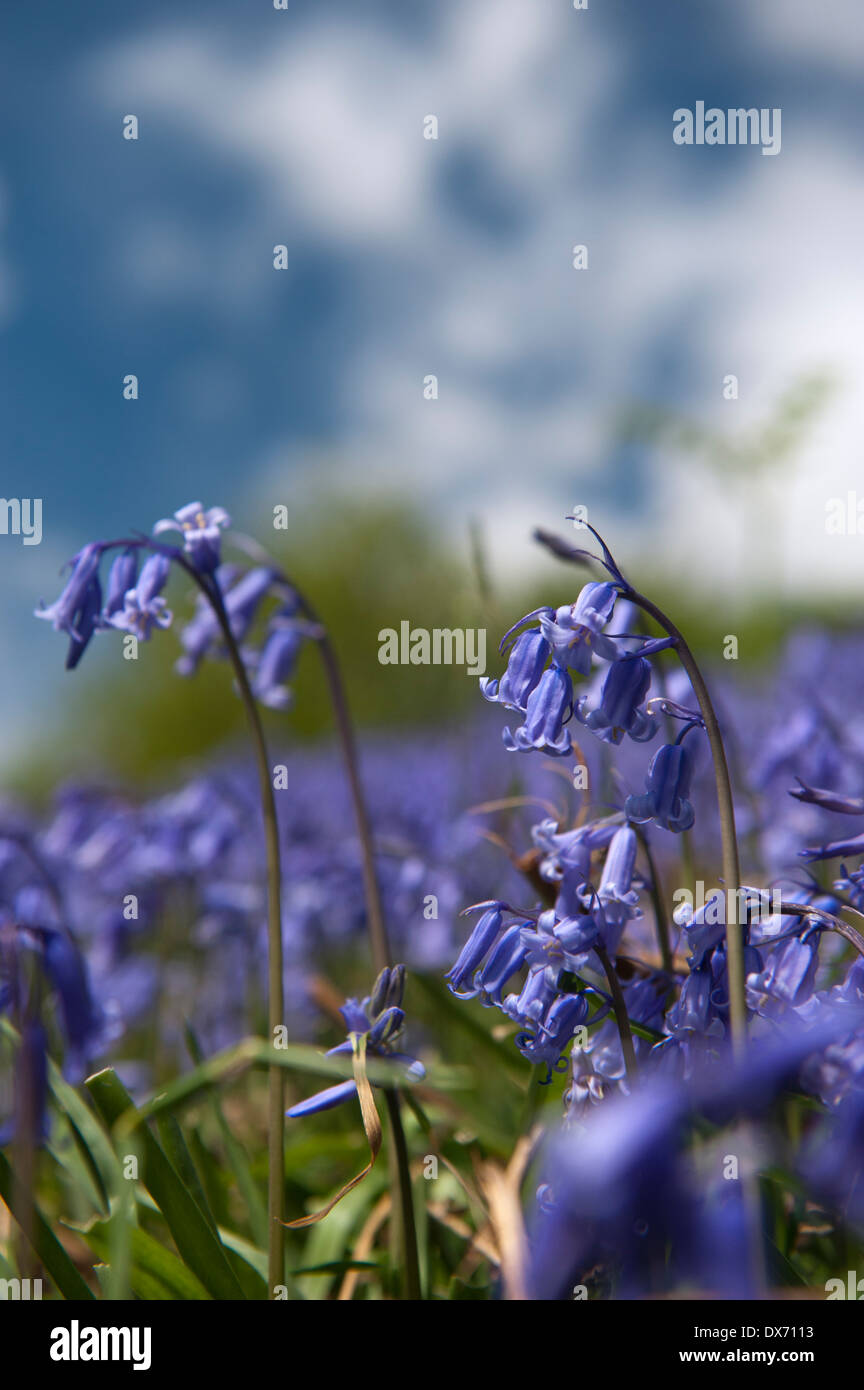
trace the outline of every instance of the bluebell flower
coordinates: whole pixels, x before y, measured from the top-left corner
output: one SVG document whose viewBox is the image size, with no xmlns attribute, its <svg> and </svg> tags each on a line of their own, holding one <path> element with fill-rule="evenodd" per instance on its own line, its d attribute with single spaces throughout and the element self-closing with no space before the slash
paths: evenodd
<svg viewBox="0 0 864 1390">
<path fill-rule="evenodd" d="M 543 852 L 540 868 L 541 877 L 551 882 L 557 882 L 573 870 L 582 874 L 582 882 L 587 881 L 592 851 L 607 847 L 623 822 L 620 813 L 601 820 L 588 822 L 569 831 L 560 831 L 556 820 L 549 818 L 534 826 L 532 830 L 532 837 L 536 846 Z"/>
<path fill-rule="evenodd" d="M 552 1072 L 566 1067 L 565 1049 L 572 1040 L 576 1029 L 584 1024 L 589 1016 L 590 1011 L 588 999 L 585 994 L 564 994 L 554 998 L 542 1016 L 532 1021 L 532 1027 L 516 1036 L 516 1044 L 523 1057 L 534 1065 L 543 1065 L 546 1069 L 545 1085 L 551 1078 Z"/>
<path fill-rule="evenodd" d="M 80 951 L 65 932 L 43 927 L 34 932 L 40 940 L 45 971 L 59 1000 L 64 1032 L 68 1047 L 64 1069 L 69 1079 L 80 1079 L 85 1072 L 87 1064 L 99 1046 L 103 1024 L 103 1015 L 93 998 L 86 961 Z"/>
<path fill-rule="evenodd" d="M 159 520 L 153 528 L 154 536 L 172 530 L 180 531 L 183 537 L 184 549 L 200 573 L 214 573 L 220 562 L 221 528 L 231 524 L 231 518 L 223 508 L 215 507 L 205 511 L 200 502 L 193 502 L 177 510 L 172 518 Z"/>
<path fill-rule="evenodd" d="M 791 1028 L 751 1045 L 739 1062 L 724 1053 L 723 1065 L 699 1066 L 686 1081 L 673 1083 L 664 1076 L 649 1077 L 630 1097 L 616 1097 L 586 1113 L 582 1125 L 565 1127 L 547 1147 L 542 1169 L 544 1198 L 531 1230 L 532 1265 L 528 1293 L 536 1299 L 567 1299 L 597 1261 L 609 1266 L 617 1298 L 640 1297 L 690 1285 L 743 1297 L 759 1297 L 750 1272 L 741 1208 L 723 1202 L 720 1183 L 708 1185 L 687 1147 L 695 1120 L 722 1127 L 752 1115 L 761 1118 L 786 1087 L 795 1082 L 807 1057 L 825 1048 L 843 1025 L 836 1016 L 814 1029 Z M 808 1174 L 840 1209 L 848 1202 L 854 1219 L 864 1219 L 864 1192 L 860 1172 L 860 1153 L 864 1135 L 864 1092 L 860 1092 L 810 1161 Z M 720 1245 L 716 1243 L 724 1215 L 730 1226 Z"/>
<path fill-rule="evenodd" d="M 685 943 L 690 952 L 689 964 L 692 971 L 698 970 L 706 959 L 725 938 L 727 909 L 726 893 L 722 890 L 716 890 L 708 895 L 704 902 L 694 912 L 686 909 L 678 911 L 675 915 L 677 925 L 683 925 L 685 930 Z"/>
<path fill-rule="evenodd" d="M 393 1049 L 402 1035 L 405 1015 L 401 1007 L 405 980 L 405 966 L 398 965 L 380 972 L 370 996 L 361 1001 L 350 997 L 340 1010 L 349 1035 L 347 1039 L 327 1052 L 327 1056 L 352 1055 L 357 1036 L 365 1037 L 367 1056 L 380 1058 L 394 1064 L 394 1084 L 403 1079 L 420 1080 L 425 1074 L 425 1067 L 416 1059 Z M 357 1094 L 355 1080 L 347 1080 L 323 1090 L 290 1108 L 285 1114 L 292 1119 L 333 1108 Z"/>
<path fill-rule="evenodd" d="M 232 566 L 220 566 L 215 575 L 215 580 L 222 594 L 224 605 L 233 637 L 239 644 L 244 641 L 254 621 L 261 603 L 272 589 L 276 576 L 272 570 L 259 567 L 243 572 Z M 185 653 L 176 664 L 177 673 L 186 676 L 194 674 L 203 658 L 215 652 L 222 654 L 220 625 L 210 603 L 203 595 L 198 595 L 194 617 L 181 633 L 180 640 Z"/>
<path fill-rule="evenodd" d="M 639 895 L 633 884 L 638 846 L 637 835 L 630 825 L 622 825 L 611 838 L 605 859 L 597 896 L 605 911 L 607 917 L 620 916 L 627 920 L 639 914 L 638 907 Z"/>
<path fill-rule="evenodd" d="M 701 1037 L 724 1037 L 725 1028 L 713 1000 L 714 977 L 709 964 L 692 969 L 683 982 L 677 1001 L 667 1013 L 664 1026 L 670 1035 L 679 1039 L 685 1039 L 690 1035 Z"/>
<path fill-rule="evenodd" d="M 531 1024 L 538 1025 L 557 996 L 557 983 L 559 972 L 557 965 L 552 967 L 541 965 L 530 970 L 519 994 L 512 993 L 505 997 L 502 1007 L 504 1013 L 515 1022 L 523 1026 Z"/>
<path fill-rule="evenodd" d="M 864 815 L 864 797 L 850 796 L 829 790 L 809 786 L 798 777 L 799 788 L 790 790 L 789 795 L 802 802 L 842 814 L 855 815 Z"/>
<path fill-rule="evenodd" d="M 835 1112 L 810 1143 L 801 1163 L 803 1175 L 827 1204 L 859 1227 L 864 1228 L 864 1167 L 860 1158 L 864 1150 L 864 1091 L 859 1089 L 852 1092 L 841 1101 Z"/>
<path fill-rule="evenodd" d="M 482 910 L 482 914 L 472 930 L 455 963 L 445 976 L 451 992 L 462 998 L 474 998 L 479 991 L 477 987 L 463 992 L 462 987 L 474 974 L 501 934 L 503 927 L 506 904 L 493 900 L 467 909 L 460 915 Z"/>
<path fill-rule="evenodd" d="M 564 1130 L 548 1144 L 542 1169 L 547 1201 L 533 1222 L 529 1295 L 540 1300 L 571 1299 L 574 1286 L 584 1282 L 589 1269 L 598 1263 L 609 1265 L 621 1281 L 619 1296 L 632 1296 L 649 1288 L 652 1269 L 666 1270 L 669 1241 L 687 1231 L 690 1208 L 679 1157 L 679 1129 L 686 1106 L 680 1088 L 656 1082 L 627 1099 L 617 1097 L 591 1114 L 590 1123 L 576 1131 Z"/>
<path fill-rule="evenodd" d="M 488 957 L 475 976 L 475 985 L 482 1003 L 487 1006 L 503 1007 L 502 991 L 509 981 L 524 966 L 528 952 L 522 930 L 531 924 L 520 920 L 511 925 L 498 940 Z"/>
<path fill-rule="evenodd" d="M 75 620 L 88 601 L 88 593 L 92 592 L 92 581 L 97 577 L 103 547 L 98 543 L 91 543 L 83 548 L 72 562 L 73 568 L 69 579 L 57 600 L 50 607 L 41 606 L 35 610 L 35 616 L 50 621 L 55 629 L 72 637 L 76 637 Z"/>
<path fill-rule="evenodd" d="M 170 574 L 170 561 L 162 554 L 153 554 L 145 561 L 135 587 L 128 590 L 125 594 L 122 607 L 106 617 L 106 622 L 118 630 L 132 634 L 141 641 L 148 641 L 153 627 L 166 628 L 171 625 L 172 615 L 161 593 Z"/>
<path fill-rule="evenodd" d="M 524 722 L 513 734 L 508 727 L 503 730 L 503 740 L 509 751 L 522 751 L 541 750 L 560 756 L 570 753 L 572 746 L 570 735 L 564 726 L 571 716 L 573 705 L 573 687 L 569 674 L 559 666 L 551 665 L 543 674 L 538 684 L 527 699 Z"/>
<path fill-rule="evenodd" d="M 809 847 L 799 851 L 799 857 L 807 862 L 815 862 L 835 858 L 864 854 L 864 833 L 848 838 L 817 847 Z"/>
<path fill-rule="evenodd" d="M 540 914 L 535 926 L 523 928 L 522 938 L 526 949 L 526 959 L 533 968 L 549 968 L 559 972 L 564 969 L 578 973 L 586 954 L 603 930 L 604 922 L 602 911 L 586 912 L 581 907 L 571 916 L 558 917 L 561 907 L 560 898 L 554 909 L 549 909 Z"/>
<path fill-rule="evenodd" d="M 725 942 L 714 951 L 711 958 L 710 967 L 714 976 L 714 988 L 712 992 L 712 1001 L 721 1019 L 727 1024 L 729 1017 L 729 985 L 726 946 Z M 750 976 L 760 976 L 763 971 L 763 956 L 761 950 L 745 942 L 743 949 L 743 969 L 745 980 Z"/>
<path fill-rule="evenodd" d="M 538 685 L 551 652 L 550 646 L 538 629 L 530 629 L 519 634 L 512 645 L 505 674 L 499 679 L 480 677 L 480 687 L 484 698 L 491 702 L 497 702 L 515 710 L 524 711 L 527 699 Z"/>
<path fill-rule="evenodd" d="M 646 780 L 646 793 L 639 795 L 629 795 L 625 803 L 625 815 L 631 820 L 642 823 L 653 819 L 659 826 L 677 833 L 687 830 L 693 825 L 695 817 L 694 809 L 688 798 L 693 769 L 693 758 L 684 742 L 661 747 L 653 757 Z"/>
<path fill-rule="evenodd" d="M 101 620 L 102 595 L 98 571 L 91 578 L 84 591 L 80 605 L 74 614 L 73 623 L 65 665 L 66 669 L 71 670 L 76 668 Z"/>
<path fill-rule="evenodd" d="M 844 894 L 858 911 L 864 911 L 864 867 L 849 871 L 844 863 L 841 867 L 841 877 L 834 882 L 834 886 L 838 892 Z M 825 910 L 836 911 L 836 907 L 832 905 Z"/>
<path fill-rule="evenodd" d="M 305 640 L 320 637 L 323 629 L 296 617 L 296 605 L 289 603 L 282 606 L 270 619 L 266 638 L 260 653 L 243 653 L 247 663 L 255 670 L 251 684 L 255 696 L 268 707 L 281 710 L 290 706 L 292 695 L 287 683 L 294 673 L 298 657 Z"/>
<path fill-rule="evenodd" d="M 605 1099 L 609 1090 L 629 1092 L 629 1083 L 617 1023 L 610 1015 L 589 1037 L 584 1047 L 572 1049 L 572 1081 L 565 1098 L 571 1119 L 577 1117 L 585 1110 Z M 669 987 L 668 976 L 653 973 L 648 976 L 628 981 L 622 989 L 627 1015 L 631 1020 L 659 1033 L 662 1029 L 664 1006 Z M 652 1049 L 652 1043 L 637 1035 L 632 1040 L 637 1059 L 643 1063 Z"/>
<path fill-rule="evenodd" d="M 651 682 L 651 668 L 649 662 L 640 655 L 617 658 L 609 667 L 602 690 L 600 705 L 586 714 L 587 696 L 578 702 L 576 716 L 604 741 L 613 744 L 620 744 L 625 734 L 635 741 L 644 743 L 655 736 L 658 726 L 657 719 L 641 708 Z"/>
<path fill-rule="evenodd" d="M 138 556 L 135 550 L 127 549 L 116 556 L 111 565 L 107 584 L 103 609 L 103 617 L 107 619 L 119 612 L 123 607 L 125 597 L 128 592 L 135 588 L 138 570 Z"/>
<path fill-rule="evenodd" d="M 103 547 L 99 542 L 84 546 L 72 562 L 72 573 L 58 599 L 48 607 L 41 605 L 35 611 L 35 616 L 50 621 L 55 630 L 65 632 L 70 638 L 66 661 L 66 669 L 74 669 L 78 664 L 99 622 L 102 601 L 99 568 Z"/>
<path fill-rule="evenodd" d="M 583 675 L 589 674 L 594 656 L 612 661 L 619 655 L 616 641 L 601 631 L 612 616 L 617 595 L 615 586 L 606 582 L 590 582 L 583 587 L 574 604 L 559 607 L 551 616 L 546 612 L 541 613 L 540 624 L 542 635 L 553 649 L 555 660 Z"/>
<path fill-rule="evenodd" d="M 66 1044 L 64 1072 L 71 1081 L 79 1081 L 85 1073 L 86 1065 L 103 1042 L 104 1016 L 93 997 L 88 967 L 83 955 L 66 931 L 44 926 L 22 926 L 0 919 L 0 1010 L 29 1011 L 33 1003 L 22 984 L 23 974 L 20 963 L 21 951 L 35 952 L 44 975 L 59 1006 L 63 1034 Z"/>
<path fill-rule="evenodd" d="M 818 965 L 818 944 L 810 938 L 802 940 L 795 935 L 776 944 L 768 955 L 767 963 L 762 970 L 749 973 L 746 978 L 747 1006 L 762 1017 L 775 1018 L 790 1008 L 803 1004 L 812 996 Z"/>
</svg>

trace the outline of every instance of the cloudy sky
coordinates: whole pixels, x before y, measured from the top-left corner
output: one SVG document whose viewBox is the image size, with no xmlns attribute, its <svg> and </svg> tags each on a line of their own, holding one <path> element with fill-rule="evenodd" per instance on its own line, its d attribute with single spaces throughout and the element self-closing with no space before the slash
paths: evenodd
<svg viewBox="0 0 864 1390">
<path fill-rule="evenodd" d="M 769 584 L 795 589 L 804 552 L 820 587 L 853 587 L 864 572 L 864 537 L 826 534 L 825 502 L 860 488 L 864 413 L 860 235 L 864 220 L 860 89 L 864 36 L 856 0 L 659 0 L 647 5 L 597 0 L 577 12 L 569 0 L 290 0 L 286 11 L 265 0 L 90 1 L 6 7 L 0 26 L 0 315 L 4 496 L 43 498 L 45 539 L 37 548 L 0 535 L 2 708 L 38 712 L 45 665 L 58 659 L 49 632 L 27 618 L 37 598 L 54 596 L 58 565 L 86 539 L 145 525 L 192 498 L 224 505 L 260 533 L 277 502 L 299 505 L 320 485 L 351 501 L 398 491 L 448 527 L 483 520 L 498 571 L 532 563 L 528 532 L 583 503 L 622 555 L 662 558 L 675 575 L 714 594 Z M 772 158 L 753 147 L 675 145 L 672 112 L 696 105 L 782 109 L 782 150 Z M 794 447 L 763 477 L 748 464 L 748 448 L 817 378 L 831 384 Z M 736 449 L 745 466 L 733 475 L 711 441 Z M 139 400 L 122 399 L 125 374 L 139 376 Z M 573 269 L 574 245 L 588 246 L 588 269 Z M 139 139 L 123 139 L 124 116 L 138 117 Z M 287 247 L 287 270 L 273 269 L 273 246 Z M 423 379 L 435 374 L 439 399 L 424 400 Z M 723 399 L 727 375 L 738 377 L 738 400 Z M 436 116 L 438 139 L 423 139 L 427 116 Z M 627 429 L 635 414 L 663 427 Z"/>
</svg>

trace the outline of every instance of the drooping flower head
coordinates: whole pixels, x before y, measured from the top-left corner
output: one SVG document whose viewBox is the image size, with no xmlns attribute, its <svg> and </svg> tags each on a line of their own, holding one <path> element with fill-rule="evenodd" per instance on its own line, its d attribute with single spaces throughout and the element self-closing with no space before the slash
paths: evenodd
<svg viewBox="0 0 864 1390">
<path fill-rule="evenodd" d="M 365 1037 L 366 1055 L 383 1059 L 394 1065 L 394 1084 L 400 1079 L 421 1080 L 426 1071 L 419 1060 L 395 1050 L 403 1031 L 405 1016 L 402 1007 L 406 971 L 403 964 L 381 970 L 370 995 L 361 1001 L 354 998 L 348 998 L 340 1010 L 348 1032 L 348 1039 L 327 1051 L 328 1056 L 351 1055 L 354 1051 L 357 1037 Z M 290 1108 L 286 1113 L 291 1119 L 331 1109 L 357 1094 L 356 1081 L 348 1080 L 325 1089 Z"/>
<path fill-rule="evenodd" d="M 40 605 L 35 611 L 35 616 L 50 621 L 55 630 L 68 634 L 70 642 L 66 665 L 68 669 L 75 669 L 96 627 L 102 602 L 99 569 L 103 546 L 99 543 L 91 543 L 84 547 L 72 561 L 72 572 L 58 599 L 51 606 Z"/>
<path fill-rule="evenodd" d="M 686 743 L 680 742 L 661 747 L 653 757 L 646 777 L 646 793 L 627 797 L 624 814 L 631 820 L 641 824 L 653 819 L 659 826 L 677 833 L 687 830 L 694 824 L 695 811 L 688 797 L 693 769 L 693 758 Z"/>
<path fill-rule="evenodd" d="M 172 615 L 161 594 L 170 573 L 170 561 L 162 554 L 153 554 L 145 561 L 136 585 L 125 593 L 120 607 L 105 619 L 109 626 L 133 635 L 141 641 L 148 641 L 153 627 L 166 628 L 171 625 Z"/>
<path fill-rule="evenodd" d="M 542 634 L 553 650 L 556 661 L 583 675 L 589 674 L 594 656 L 612 661 L 618 656 L 618 648 L 614 639 L 604 634 L 603 629 L 612 616 L 617 595 L 616 587 L 612 583 L 591 581 L 583 587 L 575 602 L 541 614 L 540 625 Z"/>
<path fill-rule="evenodd" d="M 174 513 L 173 517 L 159 520 L 153 528 L 153 534 L 158 535 L 171 530 L 181 531 L 183 537 L 184 549 L 198 570 L 204 574 L 214 573 L 220 562 L 221 528 L 231 524 L 231 518 L 222 507 L 214 507 L 205 511 L 201 503 L 196 501 L 186 505 Z"/>
<path fill-rule="evenodd" d="M 572 681 L 567 671 L 554 664 L 545 670 L 538 684 L 528 697 L 523 724 L 511 733 L 509 727 L 503 730 L 502 736 L 507 750 L 526 752 L 538 749 L 561 757 L 569 754 L 572 748 L 571 736 L 565 726 L 572 714 L 573 704 Z"/>
<path fill-rule="evenodd" d="M 642 742 L 650 740 L 658 730 L 657 719 L 642 708 L 651 680 L 651 668 L 649 662 L 640 655 L 628 655 L 613 661 L 608 670 L 603 687 L 599 707 L 586 713 L 587 700 L 583 697 L 576 709 L 577 717 L 605 742 L 620 744 L 625 734 L 635 741 Z"/>
</svg>

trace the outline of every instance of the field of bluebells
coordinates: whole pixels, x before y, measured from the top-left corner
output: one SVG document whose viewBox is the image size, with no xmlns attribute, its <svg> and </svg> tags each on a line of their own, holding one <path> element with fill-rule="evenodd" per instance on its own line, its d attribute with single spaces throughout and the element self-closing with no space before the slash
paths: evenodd
<svg viewBox="0 0 864 1390">
<path fill-rule="evenodd" d="M 784 1299 L 848 1297 L 847 1271 L 864 1271 L 864 670 L 860 638 L 800 629 L 764 676 L 738 678 L 735 661 L 700 667 L 674 620 L 643 592 L 611 536 L 571 527 L 535 539 L 560 562 L 548 605 L 513 620 L 462 728 L 357 735 L 335 649 L 309 595 L 222 511 L 194 502 L 146 531 L 86 544 L 71 561 L 60 596 L 35 612 L 58 632 L 58 667 L 77 668 L 93 644 L 174 643 L 192 721 L 199 665 L 218 661 L 247 714 L 248 742 L 145 799 L 120 785 L 61 785 L 44 815 L 3 803 L 0 829 L 0 1278 L 41 1278 L 49 1300 L 471 1300 Z M 291 740 L 294 674 L 304 662 L 322 662 L 335 736 L 319 749 Z"/>
</svg>

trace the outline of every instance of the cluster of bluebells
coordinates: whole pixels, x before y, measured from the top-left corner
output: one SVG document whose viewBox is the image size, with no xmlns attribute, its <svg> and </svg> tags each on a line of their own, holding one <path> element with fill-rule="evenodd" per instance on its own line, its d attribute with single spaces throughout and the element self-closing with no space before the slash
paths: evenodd
<svg viewBox="0 0 864 1390">
<path fill-rule="evenodd" d="M 623 577 L 613 564 L 611 581 L 585 583 L 573 604 L 534 610 L 506 633 L 500 648 L 509 655 L 504 676 L 480 680 L 483 697 L 520 715 L 521 725 L 503 730 L 504 747 L 513 752 L 541 751 L 559 757 L 575 754 L 571 723 L 588 728 L 602 743 L 616 748 L 626 738 L 639 745 L 655 739 L 664 723 L 682 722 L 678 736 L 660 746 L 648 765 L 643 791 L 630 793 L 616 813 L 562 831 L 554 819 L 533 827 L 537 871 L 547 891 L 533 918 L 504 927 L 505 904 L 489 903 L 448 978 L 453 991 L 498 1007 L 520 1028 L 516 1042 L 524 1056 L 553 1070 L 562 1066 L 564 1050 L 589 1019 L 589 994 L 595 994 L 601 1010 L 589 1020 L 595 1024 L 609 1011 L 610 997 L 602 990 L 560 988 L 585 972 L 603 975 L 607 961 L 615 956 L 628 923 L 642 915 L 638 891 L 645 885 L 635 871 L 639 844 L 635 826 L 650 823 L 675 834 L 691 829 L 696 815 L 689 797 L 694 761 L 688 736 L 703 726 L 700 714 L 659 693 L 650 698 L 653 676 L 651 658 L 673 645 L 672 639 L 609 631 L 619 596 L 624 592 L 626 619 L 634 616 Z M 506 969 L 505 983 L 527 968 L 522 990 L 502 997 L 498 976 Z M 574 676 L 584 678 L 584 688 L 574 687 Z"/>
<path fill-rule="evenodd" d="M 154 629 L 167 629 L 174 620 L 163 593 L 174 563 L 201 580 L 194 616 L 180 633 L 182 652 L 176 668 L 182 675 L 192 675 L 205 657 L 226 655 L 217 602 L 223 608 L 233 640 L 241 647 L 254 695 L 263 704 L 280 710 L 290 705 L 290 683 L 303 642 L 321 636 L 319 626 L 303 618 L 297 593 L 275 567 L 263 565 L 245 569 L 221 561 L 221 531 L 230 524 L 230 516 L 220 507 L 205 509 L 195 501 L 153 526 L 153 537 L 177 531 L 183 539 L 182 551 L 155 539 L 89 543 L 72 559 L 70 576 L 55 603 L 37 608 L 35 613 L 69 638 L 66 668 L 76 668 L 95 633 L 110 631 L 125 633 L 139 641 L 149 641 Z M 272 607 L 262 642 L 255 647 L 245 645 L 264 603 L 269 600 Z M 115 552 L 103 590 L 101 571 L 103 558 Z"/>
<path fill-rule="evenodd" d="M 864 961 L 835 930 L 837 914 L 864 914 L 864 669 L 859 641 L 831 646 L 811 633 L 792 638 L 767 692 L 732 689 L 721 678 L 714 691 L 738 795 L 735 810 L 750 876 L 781 896 L 765 908 L 765 889 L 747 888 L 736 899 L 744 953 L 749 1061 L 728 1076 L 730 1021 L 726 891 L 670 916 L 668 950 L 659 949 L 658 928 L 685 836 L 698 864 L 716 852 L 715 788 L 694 756 L 705 728 L 687 677 L 664 666 L 674 640 L 637 633 L 633 592 L 604 549 L 609 580 L 586 583 L 573 604 L 528 613 L 505 637 L 506 672 L 481 684 L 484 698 L 510 711 L 504 747 L 587 764 L 589 796 L 530 827 L 531 848 L 506 867 L 495 899 L 487 897 L 494 854 L 458 807 L 514 788 L 472 729 L 451 743 L 437 735 L 373 745 L 364 757 L 385 909 L 401 957 L 413 967 L 438 968 L 458 954 L 446 977 L 453 994 L 496 1010 L 513 1026 L 515 1045 L 546 1081 L 567 1067 L 564 1131 L 550 1153 L 534 1234 L 534 1290 L 553 1297 L 595 1262 L 617 1262 L 620 1292 L 643 1293 L 670 1248 L 669 1278 L 739 1295 L 753 1291 L 744 1267 L 748 1231 L 739 1187 L 704 1183 L 684 1142 L 697 1116 L 721 1125 L 744 1113 L 757 1117 L 789 1086 L 816 1098 L 804 1146 L 788 1162 L 815 1196 L 864 1226 L 860 1157 L 864 1143 Z M 137 1035 L 124 1078 L 153 1080 L 147 1022 L 159 998 L 161 1052 L 180 1058 L 186 1017 L 213 1048 L 261 1026 L 266 931 L 257 800 L 251 777 L 225 765 L 141 805 L 115 792 L 67 788 L 45 821 L 0 815 L 0 1006 L 21 1033 L 19 1081 L 11 1114 L 0 1115 L 0 1144 L 10 1141 L 24 1116 L 44 1134 L 47 1048 L 59 1043 L 67 1075 L 76 1078 L 125 1033 Z M 180 634 L 182 674 L 226 653 L 219 605 L 260 702 L 285 709 L 299 650 L 320 635 L 290 584 L 267 562 L 240 569 L 220 555 L 227 514 L 195 503 L 156 525 L 155 539 L 91 544 L 77 554 L 60 598 L 38 612 L 69 638 L 67 665 L 76 667 L 93 635 L 110 630 L 144 640 L 173 622 L 164 594 L 172 566 L 201 581 L 194 615 Z M 294 751 L 286 757 L 291 794 L 280 799 L 286 995 L 294 1026 L 308 1029 L 307 977 L 364 941 L 363 873 L 337 761 L 329 754 Z M 349 1038 L 332 1051 L 348 1054 L 362 1037 L 369 1055 L 392 1063 L 396 1080 L 421 1076 L 420 1062 L 401 1051 L 403 968 L 396 967 L 341 1010 Z M 550 780 L 543 757 L 514 759 L 524 803 Z M 291 1108 L 292 1118 L 330 1108 L 355 1093 L 345 1081 Z M 462 903 L 476 901 L 476 924 L 459 950 L 450 927 Z M 641 1084 L 635 1088 L 619 1025 L 623 1001 Z M 162 541 L 168 530 L 180 533 L 182 549 Z"/>
<path fill-rule="evenodd" d="M 207 1053 L 265 1028 L 261 1002 L 266 996 L 266 897 L 262 872 L 260 807 L 253 769 L 226 760 L 144 801 L 102 786 L 61 786 L 50 809 L 38 817 L 0 806 L 0 919 L 5 925 L 0 1008 L 19 1021 L 29 1016 L 23 1000 L 12 1007 L 10 941 L 17 942 L 17 959 L 36 960 L 45 944 L 46 969 L 66 953 L 79 967 L 66 972 L 68 1000 L 80 989 L 79 1028 L 66 1029 L 60 995 L 46 982 L 42 1008 L 52 1055 L 64 1055 L 70 1076 L 111 1058 L 136 1096 L 154 1085 L 162 1068 L 180 1068 L 189 1061 L 184 1027 L 189 1022 Z M 430 731 L 424 739 L 371 737 L 364 742 L 363 770 L 380 849 L 377 864 L 381 894 L 394 946 L 412 968 L 440 970 L 454 949 L 452 921 L 462 902 L 477 894 L 496 857 L 480 836 L 477 818 L 459 812 L 484 773 L 476 740 Z M 284 748 L 273 753 L 288 768 L 288 787 L 277 795 L 283 877 L 282 906 L 286 1019 L 295 1035 L 310 1036 L 318 1021 L 310 997 L 311 978 L 365 957 L 366 935 L 362 864 L 340 759 L 334 749 Z M 9 1118 L 0 1104 L 0 1133 Z"/>
<path fill-rule="evenodd" d="M 713 787 L 696 784 L 694 750 L 705 727 L 687 676 L 658 669 L 653 658 L 676 642 L 613 629 L 613 615 L 632 624 L 635 594 L 603 546 L 608 581 L 587 583 L 570 606 L 537 609 L 514 626 L 502 642 L 508 665 L 501 678 L 481 681 L 483 697 L 519 716 L 502 734 L 507 751 L 586 759 L 573 730 L 586 728 L 608 747 L 605 769 L 590 776 L 604 787 L 606 804 L 587 801 L 573 823 L 550 817 L 532 829 L 534 852 L 518 859 L 541 900 L 526 910 L 488 899 L 447 978 L 453 994 L 499 1009 L 516 1026 L 515 1043 L 524 1057 L 551 1072 L 569 1067 L 563 1134 L 540 1192 L 537 1278 L 540 1297 L 558 1296 L 548 1279 L 565 1279 L 617 1251 L 621 1293 L 646 1291 L 646 1273 L 673 1241 L 680 1267 L 667 1270 L 672 1285 L 690 1280 L 748 1297 L 754 1291 L 741 1254 L 749 1239 L 742 1203 L 723 1186 L 703 1191 L 681 1155 L 686 1116 L 709 1112 L 729 1058 L 730 1022 L 727 917 L 742 937 L 749 1047 L 773 1079 L 759 1098 L 767 1110 L 784 1085 L 794 1084 L 819 1099 L 828 1113 L 794 1163 L 816 1194 L 864 1224 L 864 1196 L 858 1174 L 864 1135 L 864 937 L 853 931 L 860 954 L 852 956 L 836 926 L 845 908 L 864 915 L 864 806 L 864 721 L 847 708 L 827 710 L 828 694 L 814 695 L 806 642 L 801 644 L 800 692 L 778 722 L 760 729 L 749 694 L 720 689 L 721 718 L 743 794 L 735 809 L 745 837 L 757 850 L 752 867 L 768 888 L 715 889 L 700 905 L 672 913 L 666 957 L 658 948 L 657 866 L 673 872 L 675 838 L 687 833 L 701 854 L 717 831 Z M 651 742 L 664 729 L 667 736 L 643 773 L 626 747 Z M 710 1276 L 698 1257 L 707 1234 L 728 1256 Z M 856 834 L 824 837 L 824 817 L 859 817 Z M 740 1072 L 726 1095 L 726 1110 L 745 1113 L 745 1074 Z M 636 1096 L 622 1038 L 622 1003 L 641 1085 Z M 598 1172 L 591 1156 L 592 1134 L 610 1156 Z M 780 676 L 780 705 L 789 704 L 788 683 Z M 840 870 L 831 881 L 822 870 L 833 860 Z M 692 835 L 700 818 L 709 835 Z M 794 640 L 786 663 L 798 661 Z"/>
</svg>

